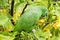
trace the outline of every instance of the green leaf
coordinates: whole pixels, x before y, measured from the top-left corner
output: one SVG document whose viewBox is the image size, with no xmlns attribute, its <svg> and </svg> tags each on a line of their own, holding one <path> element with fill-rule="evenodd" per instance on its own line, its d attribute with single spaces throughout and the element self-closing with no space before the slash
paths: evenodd
<svg viewBox="0 0 60 40">
<path fill-rule="evenodd" d="M 13 26 L 10 20 L 7 16 L 7 15 L 0 14 L 0 25 L 2 25 L 4 29 L 8 29 L 11 25 L 12 28 Z"/>
<path fill-rule="evenodd" d="M 6 8 L 8 5 L 7 0 L 0 0 L 0 7 L 2 8 Z"/>
</svg>

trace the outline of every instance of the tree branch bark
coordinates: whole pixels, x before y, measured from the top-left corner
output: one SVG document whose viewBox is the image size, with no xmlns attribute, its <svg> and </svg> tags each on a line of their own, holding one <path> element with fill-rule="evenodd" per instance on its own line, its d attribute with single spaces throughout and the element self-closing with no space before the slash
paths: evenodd
<svg viewBox="0 0 60 40">
<path fill-rule="evenodd" d="M 13 15 L 13 13 L 14 9 L 13 11 L 14 7 L 14 0 L 12 0 L 11 5 L 11 13 L 10 13 L 12 17 Z"/>
</svg>

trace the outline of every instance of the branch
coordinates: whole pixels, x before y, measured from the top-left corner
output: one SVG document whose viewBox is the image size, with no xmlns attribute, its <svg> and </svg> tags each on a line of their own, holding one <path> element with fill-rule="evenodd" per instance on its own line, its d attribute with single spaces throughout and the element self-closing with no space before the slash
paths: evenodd
<svg viewBox="0 0 60 40">
<path fill-rule="evenodd" d="M 23 14 L 28 5 L 28 2 L 23 9 L 21 16 Z"/>
<path fill-rule="evenodd" d="M 11 13 L 10 13 L 12 17 L 13 15 L 13 13 L 14 9 L 13 11 L 14 5 L 14 0 L 12 0 L 11 5 Z"/>
</svg>

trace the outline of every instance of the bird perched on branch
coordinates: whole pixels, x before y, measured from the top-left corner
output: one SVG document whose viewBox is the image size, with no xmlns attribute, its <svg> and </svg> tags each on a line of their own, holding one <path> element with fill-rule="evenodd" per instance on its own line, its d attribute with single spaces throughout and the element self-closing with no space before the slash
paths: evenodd
<svg viewBox="0 0 60 40">
<path fill-rule="evenodd" d="M 21 16 L 17 22 L 17 25 L 16 23 L 15 27 L 13 31 L 21 31 L 23 30 L 27 32 L 33 31 L 32 30 L 36 24 L 37 24 L 39 19 L 40 19 L 40 17 L 47 15 L 48 11 L 48 10 L 45 6 L 35 5 L 29 5 L 25 10 L 23 14 L 22 16 L 21 14 Z"/>
</svg>

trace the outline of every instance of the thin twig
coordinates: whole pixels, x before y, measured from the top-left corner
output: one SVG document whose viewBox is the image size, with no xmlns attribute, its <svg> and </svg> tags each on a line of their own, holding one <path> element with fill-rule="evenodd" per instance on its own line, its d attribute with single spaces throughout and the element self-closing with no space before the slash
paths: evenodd
<svg viewBox="0 0 60 40">
<path fill-rule="evenodd" d="M 14 0 L 12 0 L 11 5 L 11 13 L 10 13 L 12 17 L 13 15 L 13 13 L 14 9 L 13 11 L 14 5 Z"/>
</svg>

